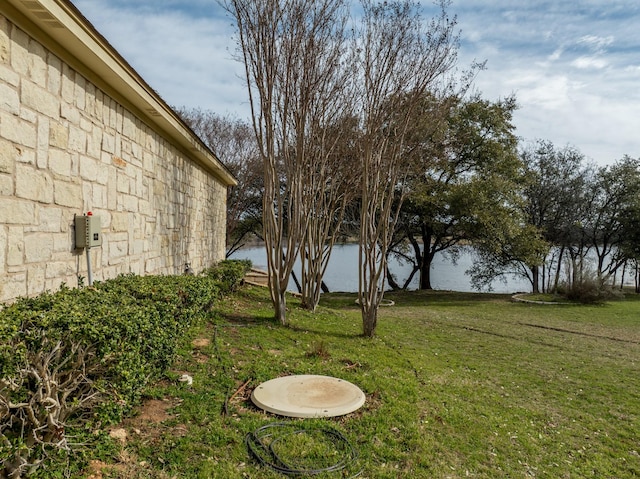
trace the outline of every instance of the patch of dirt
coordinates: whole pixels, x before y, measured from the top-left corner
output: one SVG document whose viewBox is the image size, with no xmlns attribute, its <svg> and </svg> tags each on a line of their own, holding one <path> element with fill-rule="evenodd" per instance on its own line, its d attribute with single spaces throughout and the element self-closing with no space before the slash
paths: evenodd
<svg viewBox="0 0 640 479">
<path fill-rule="evenodd" d="M 158 424 L 168 419 L 170 416 L 167 411 L 177 405 L 177 401 L 165 399 L 162 400 L 150 399 L 145 401 L 142 405 L 139 414 L 132 420 L 139 422 Z"/>
<path fill-rule="evenodd" d="M 201 352 L 194 352 L 192 355 L 194 360 L 198 363 L 203 364 L 208 362 L 210 358 L 208 355 L 200 353 Z"/>
<path fill-rule="evenodd" d="M 184 437 L 186 436 L 188 432 L 188 428 L 186 424 L 179 424 L 172 428 L 172 433 L 174 437 Z"/>
<path fill-rule="evenodd" d="M 109 432 L 109 436 L 113 439 L 119 440 L 122 444 L 126 444 L 126 442 L 128 435 L 125 429 L 121 428 L 115 428 L 117 429 L 113 429 Z"/>
<path fill-rule="evenodd" d="M 122 450 L 119 455 L 115 464 L 108 464 L 98 460 L 90 460 L 87 471 L 85 472 L 87 479 L 131 479 L 152 477 L 149 475 L 150 469 L 149 464 L 144 461 L 140 461 L 136 455 L 132 454 L 125 450 Z M 177 479 L 175 476 L 171 478 L 163 472 L 159 471 L 153 471 L 153 477 L 159 479 Z"/>
<path fill-rule="evenodd" d="M 145 401 L 137 410 L 138 414 L 125 420 L 121 426 L 131 433 L 138 435 L 142 435 L 152 441 L 160 437 L 166 430 L 161 424 L 172 417 L 168 410 L 180 404 L 176 399 L 150 399 Z"/>
<path fill-rule="evenodd" d="M 207 338 L 197 338 L 192 341 L 192 345 L 196 348 L 203 348 L 207 347 L 211 344 L 211 340 Z"/>
<path fill-rule="evenodd" d="M 102 479 L 105 477 L 103 473 L 107 474 L 107 477 L 112 478 L 114 473 L 119 477 L 126 477 L 127 471 L 126 473 L 127 468 L 126 465 L 121 463 L 117 464 L 108 464 L 98 460 L 90 460 L 88 467 L 88 475 L 85 479 Z"/>
<path fill-rule="evenodd" d="M 145 443 L 152 444 L 159 440 L 163 434 L 169 433 L 175 437 L 185 437 L 188 433 L 188 427 L 185 423 L 168 428 L 162 424 L 172 417 L 169 410 L 179 405 L 180 400 L 172 399 L 147 399 L 137 410 L 137 415 L 127 419 L 121 424 L 110 431 L 110 436 L 121 443 L 121 449 L 114 464 L 108 464 L 99 460 L 90 460 L 86 473 L 88 479 L 127 479 L 148 478 L 151 466 L 145 461 L 140 461 L 139 457 L 127 448 L 127 442 L 132 441 L 136 438 L 143 439 Z M 153 470 L 153 477 L 159 479 L 174 479 L 163 473 Z"/>
<path fill-rule="evenodd" d="M 105 463 L 101 461 L 95 460 L 90 460 L 88 468 L 89 468 L 89 474 L 86 479 L 102 479 L 103 477 L 102 470 L 110 466 Z"/>
</svg>

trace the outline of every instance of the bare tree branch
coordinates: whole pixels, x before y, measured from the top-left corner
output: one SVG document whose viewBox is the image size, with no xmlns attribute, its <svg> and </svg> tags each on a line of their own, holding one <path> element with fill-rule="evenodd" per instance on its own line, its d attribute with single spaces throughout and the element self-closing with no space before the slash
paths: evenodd
<svg viewBox="0 0 640 479">
<path fill-rule="evenodd" d="M 277 321 L 286 324 L 286 289 L 298 252 L 308 233 L 309 216 L 308 211 L 313 198 L 308 184 L 315 179 L 313 161 L 318 158 L 310 152 L 313 136 L 326 125 L 332 91 L 339 83 L 336 76 L 344 27 L 348 13 L 344 0 L 256 0 L 225 0 L 222 5 L 235 17 L 238 29 L 238 41 L 245 67 L 253 124 L 264 169 L 263 226 L 271 296 Z"/>
<path fill-rule="evenodd" d="M 384 2 L 378 5 L 371 0 L 362 0 L 364 13 L 358 37 L 362 39 L 361 56 L 362 71 L 361 111 L 363 138 L 361 153 L 362 180 L 361 185 L 361 220 L 359 258 L 359 302 L 362 311 L 364 336 L 373 336 L 377 325 L 377 311 L 383 296 L 387 265 L 387 253 L 405 194 L 405 179 L 413 167 L 406 148 L 406 139 L 411 134 L 413 110 L 419 103 L 420 98 L 428 92 L 434 93 L 451 88 L 447 75 L 454 66 L 457 58 L 458 38 L 454 31 L 456 20 L 448 17 L 446 11 L 447 1 L 440 1 L 441 15 L 425 25 L 417 4 L 409 1 Z"/>
</svg>

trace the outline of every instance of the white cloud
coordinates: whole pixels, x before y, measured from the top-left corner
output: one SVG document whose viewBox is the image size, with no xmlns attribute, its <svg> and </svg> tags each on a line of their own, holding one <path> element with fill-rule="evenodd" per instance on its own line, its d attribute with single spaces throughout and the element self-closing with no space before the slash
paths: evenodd
<svg viewBox="0 0 640 479">
<path fill-rule="evenodd" d="M 516 114 L 516 120 L 520 126 L 519 130 L 533 132 L 527 139 L 541 138 L 550 140 L 559 146 L 572 145 L 581 150 L 583 154 L 600 164 L 607 164 L 620 159 L 626 154 L 635 157 L 640 157 L 640 151 L 635 136 L 640 129 L 640 119 L 635 113 L 636 106 L 627 104 L 623 101 L 609 101 L 585 91 L 574 92 L 574 108 L 549 111 L 524 105 Z"/>
<path fill-rule="evenodd" d="M 608 67 L 608 63 L 604 58 L 583 56 L 577 58 L 571 62 L 571 65 L 577 68 L 582 69 L 602 69 Z"/>
<path fill-rule="evenodd" d="M 463 36 L 462 62 L 470 56 L 488 60 L 488 70 L 479 75 L 477 85 L 487 98 L 494 99 L 515 93 L 520 108 L 514 117 L 517 133 L 524 139 L 547 139 L 559 145 L 571 144 L 600 163 L 609 163 L 627 154 L 640 158 L 640 88 L 640 32 L 637 28 L 640 17 L 640 4 L 635 0 L 613 0 L 606 2 L 554 2 L 543 0 L 522 0 L 518 5 L 522 15 L 502 16 L 502 11 L 512 11 L 512 3 L 507 0 L 477 0 L 472 2 L 453 2 L 453 9 L 460 3 L 460 24 L 463 32 L 477 32 L 481 42 L 470 41 Z"/>
<path fill-rule="evenodd" d="M 595 35 L 585 35 L 579 39 L 577 43 L 586 45 L 594 51 L 599 52 L 604 51 L 607 46 L 611 45 L 614 41 L 614 36 L 609 36 L 603 37 Z"/>
<path fill-rule="evenodd" d="M 561 46 L 560 48 L 557 48 L 548 58 L 549 61 L 553 62 L 559 60 L 564 52 L 564 50 Z"/>
<path fill-rule="evenodd" d="M 540 107 L 546 110 L 559 110 L 567 107 L 569 103 L 570 87 L 567 77 L 557 76 L 544 79 L 544 80 L 530 83 L 523 88 L 518 90 L 522 92 L 519 96 L 522 103 L 527 105 Z"/>
</svg>

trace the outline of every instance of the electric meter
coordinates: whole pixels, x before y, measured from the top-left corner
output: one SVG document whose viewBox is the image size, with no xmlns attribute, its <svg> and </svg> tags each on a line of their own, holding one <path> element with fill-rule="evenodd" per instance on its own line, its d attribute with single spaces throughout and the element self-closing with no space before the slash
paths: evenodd
<svg viewBox="0 0 640 479">
<path fill-rule="evenodd" d="M 77 249 L 94 247 L 103 245 L 102 244 L 101 222 L 100 217 L 92 215 L 90 211 L 85 215 L 75 215 L 75 245 Z"/>
</svg>

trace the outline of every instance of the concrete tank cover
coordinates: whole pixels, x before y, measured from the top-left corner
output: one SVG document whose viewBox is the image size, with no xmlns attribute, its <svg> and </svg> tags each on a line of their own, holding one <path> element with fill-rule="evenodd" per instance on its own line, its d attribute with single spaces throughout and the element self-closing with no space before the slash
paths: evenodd
<svg viewBox="0 0 640 479">
<path fill-rule="evenodd" d="M 365 403 L 365 396 L 361 389 L 347 381 L 332 377 L 317 375 L 295 375 L 277 378 L 264 382 L 254 389 L 251 398 L 255 405 L 264 410 L 282 416 L 302 418 L 342 416 L 358 409 Z"/>
</svg>

